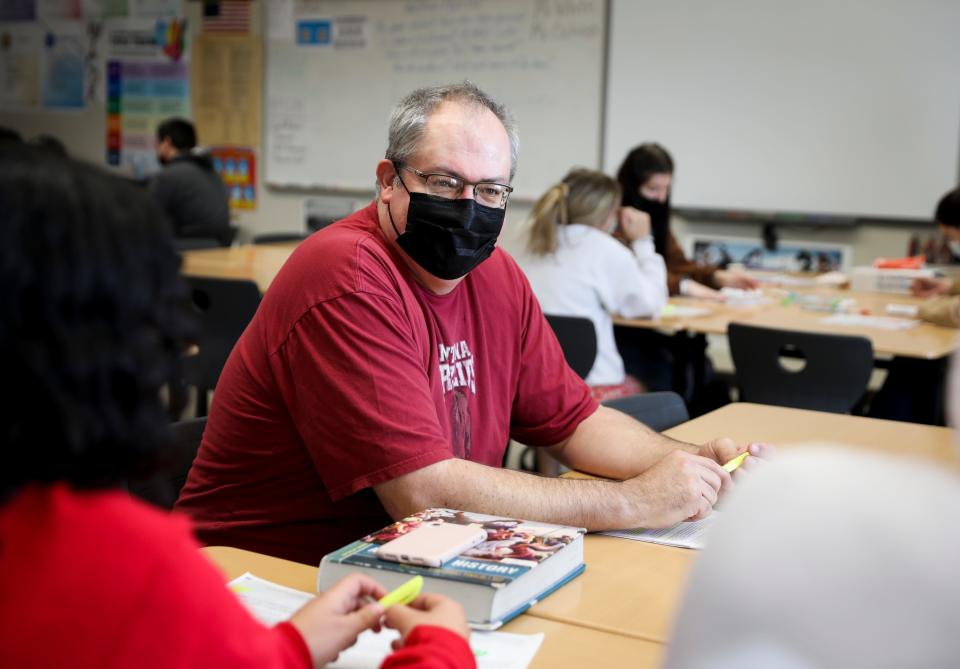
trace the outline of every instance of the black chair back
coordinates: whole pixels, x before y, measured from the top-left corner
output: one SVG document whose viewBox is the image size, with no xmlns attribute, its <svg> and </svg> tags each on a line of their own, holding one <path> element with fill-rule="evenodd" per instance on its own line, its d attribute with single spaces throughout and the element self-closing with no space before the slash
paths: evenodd
<svg viewBox="0 0 960 669">
<path fill-rule="evenodd" d="M 165 509 L 172 509 L 187 478 L 190 468 L 199 448 L 207 419 L 203 417 L 171 423 L 172 441 L 170 447 L 161 454 L 157 473 L 148 478 L 128 481 L 127 487 L 131 494 Z"/>
<path fill-rule="evenodd" d="M 609 400 L 602 402 L 606 406 L 624 412 L 655 431 L 660 432 L 685 422 L 689 420 L 688 410 L 681 396 L 676 393 L 667 391 L 633 395 Z"/>
<path fill-rule="evenodd" d="M 185 356 L 182 361 L 184 384 L 197 387 L 198 393 L 197 416 L 206 415 L 206 392 L 214 389 L 227 358 L 239 338 L 257 310 L 261 298 L 257 284 L 248 280 L 225 279 L 198 277 L 187 277 L 190 293 L 192 309 L 199 322 L 196 341 L 197 349 L 195 354 Z"/>
<path fill-rule="evenodd" d="M 728 327 L 728 338 L 742 401 L 838 413 L 848 413 L 859 403 L 865 394 L 874 364 L 873 348 L 869 339 L 859 336 L 800 332 L 753 326 L 741 323 L 731 323 Z M 797 371 L 784 367 L 780 357 L 800 359 L 806 363 Z"/>
<path fill-rule="evenodd" d="M 255 235 L 252 239 L 252 243 L 257 244 L 271 244 L 295 242 L 303 241 L 308 234 L 302 233 L 289 232 L 287 233 L 266 233 Z"/>
<path fill-rule="evenodd" d="M 581 378 L 586 378 L 593 366 L 597 355 L 597 342 L 596 331 L 591 320 L 583 317 L 564 316 L 545 314 L 546 319 L 556 335 L 568 364 Z"/>
</svg>

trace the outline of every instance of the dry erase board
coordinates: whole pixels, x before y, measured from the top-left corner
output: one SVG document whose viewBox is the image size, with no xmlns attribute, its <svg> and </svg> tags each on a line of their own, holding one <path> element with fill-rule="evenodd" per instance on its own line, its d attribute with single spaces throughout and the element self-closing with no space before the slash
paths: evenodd
<svg viewBox="0 0 960 669">
<path fill-rule="evenodd" d="M 273 185 L 359 189 L 374 188 L 374 166 L 385 153 L 389 111 L 400 98 L 417 87 L 469 79 L 512 109 L 519 128 L 520 150 L 514 197 L 536 197 L 574 165 L 599 167 L 606 15 L 605 0 L 301 0 L 269 7 L 265 112 L 266 180 Z"/>
<path fill-rule="evenodd" d="M 630 147 L 647 140 L 659 141 L 671 151 L 677 164 L 673 202 L 675 206 L 722 210 L 820 213 L 869 218 L 930 219 L 938 198 L 957 184 L 960 147 L 960 3 L 955 0 L 816 0 L 638 1 L 616 0 L 611 7 L 610 53 L 604 160 L 606 170 L 614 171 Z"/>
</svg>

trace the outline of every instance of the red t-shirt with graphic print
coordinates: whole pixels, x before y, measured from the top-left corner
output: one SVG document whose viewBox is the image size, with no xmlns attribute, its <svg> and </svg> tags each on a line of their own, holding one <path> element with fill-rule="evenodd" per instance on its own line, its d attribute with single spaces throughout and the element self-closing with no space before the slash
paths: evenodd
<svg viewBox="0 0 960 669">
<path fill-rule="evenodd" d="M 585 384 L 570 368 L 523 274 L 512 259 L 499 248 L 447 295 L 437 296 L 421 287 L 395 250 L 387 245 L 379 229 L 376 203 L 313 235 L 297 249 L 274 280 L 257 313 L 229 357 L 216 390 L 201 448 L 177 506 L 194 518 L 199 539 L 208 544 L 230 545 L 316 565 L 324 554 L 391 522 L 371 487 L 446 458 L 457 457 L 500 467 L 509 436 L 533 446 L 562 442 L 597 406 Z"/>
</svg>

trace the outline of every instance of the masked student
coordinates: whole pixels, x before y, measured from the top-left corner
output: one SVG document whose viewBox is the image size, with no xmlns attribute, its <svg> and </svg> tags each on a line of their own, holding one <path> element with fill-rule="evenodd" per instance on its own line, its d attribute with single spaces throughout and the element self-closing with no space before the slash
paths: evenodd
<svg viewBox="0 0 960 669">
<path fill-rule="evenodd" d="M 366 603 L 386 593 L 374 580 L 358 575 L 348 577 L 300 609 L 291 620 L 268 629 L 256 621 L 226 587 L 221 574 L 201 555 L 186 518 L 163 513 L 129 497 L 122 482 L 147 475 L 161 462 L 170 437 L 159 393 L 190 330 L 182 309 L 187 289 L 178 275 L 179 260 L 162 213 L 143 190 L 87 166 L 24 147 L 0 151 L 0 249 L 0 286 L 0 352 L 5 381 L 14 391 L 0 407 L 3 461 L 0 487 L 0 667 L 319 667 L 331 662 L 365 630 L 384 624 L 401 631 L 403 641 L 382 667 L 475 667 L 462 608 L 449 599 L 426 595 L 409 607 Z"/>
<path fill-rule="evenodd" d="M 643 386 L 635 377 L 627 376 L 615 343 L 611 315 L 618 314 L 629 318 L 658 316 L 667 302 L 666 270 L 663 258 L 654 251 L 649 215 L 633 208 L 620 206 L 621 190 L 616 180 L 600 172 L 575 168 L 540 198 L 533 209 L 525 254 L 517 259 L 546 314 L 586 317 L 592 321 L 597 335 L 597 356 L 586 380 L 595 398 L 601 401 L 643 392 Z M 611 235 L 617 231 L 627 244 L 621 244 Z"/>
<path fill-rule="evenodd" d="M 758 284 L 747 274 L 691 261 L 684 254 L 671 229 L 670 197 L 674 178 L 674 161 L 665 148 L 655 143 L 644 143 L 630 150 L 616 174 L 622 190 L 622 204 L 643 212 L 650 218 L 651 234 L 656 252 L 664 258 L 667 272 L 667 286 L 670 294 L 722 301 L 723 296 L 718 290 L 723 287 L 752 288 Z M 725 385 L 714 379 L 711 365 L 706 353 L 706 337 L 674 338 L 651 330 L 619 327 L 615 329 L 616 342 L 624 361 L 627 373 L 636 376 L 652 391 L 675 390 L 683 394 L 691 411 L 695 415 L 729 402 L 729 392 Z M 701 376 L 697 370 L 701 362 L 703 371 Z"/>
<path fill-rule="evenodd" d="M 917 296 L 932 298 L 920 306 L 919 316 L 923 319 L 936 324 L 955 328 L 960 326 L 960 279 L 926 278 L 917 278 L 912 285 L 912 293 Z M 941 234 L 947 238 L 952 255 L 956 258 L 960 258 L 960 186 L 945 195 L 938 203 L 935 214 L 935 220 Z"/>
<path fill-rule="evenodd" d="M 942 424 L 942 389 L 945 372 L 943 361 L 896 356 L 887 364 L 887 378 L 870 403 L 869 415 L 873 417 L 930 424 Z M 920 305 L 918 315 L 921 319 L 939 325 L 956 328 L 960 326 L 960 280 L 940 278 L 917 278 L 910 287 L 915 296 L 930 298 Z M 955 255 L 960 251 L 960 232 L 960 187 L 946 194 L 939 202 L 935 211 L 935 220 L 941 233 L 946 236 Z"/>
<path fill-rule="evenodd" d="M 622 189 L 622 204 L 644 212 L 650 217 L 652 235 L 655 249 L 665 260 L 670 294 L 713 299 L 723 299 L 718 290 L 723 287 L 744 288 L 754 288 L 758 285 L 755 279 L 746 273 L 727 270 L 716 266 L 699 264 L 686 258 L 670 227 L 670 197 L 674 175 L 674 163 L 671 156 L 664 147 L 655 143 L 644 143 L 631 150 L 627 155 L 618 170 L 617 177 Z"/>
</svg>

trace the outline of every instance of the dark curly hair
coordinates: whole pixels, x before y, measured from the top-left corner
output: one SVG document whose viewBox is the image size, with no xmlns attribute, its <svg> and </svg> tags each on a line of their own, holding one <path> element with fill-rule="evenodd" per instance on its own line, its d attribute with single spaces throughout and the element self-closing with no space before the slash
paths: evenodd
<svg viewBox="0 0 960 669">
<path fill-rule="evenodd" d="M 170 436 L 158 390 L 171 376 L 189 326 L 184 308 L 187 291 L 178 273 L 179 261 L 164 217 L 145 191 L 89 166 L 26 147 L 0 150 L 0 355 L 9 399 L 0 404 L 0 430 L 4 464 L 0 468 L 0 503 L 26 484 L 65 481 L 81 489 L 113 486 L 128 476 L 144 476 L 154 467 Z"/>
<path fill-rule="evenodd" d="M 960 227 L 960 186 L 946 194 L 939 202 L 936 209 L 935 220 L 940 224 L 955 227 Z"/>
</svg>

